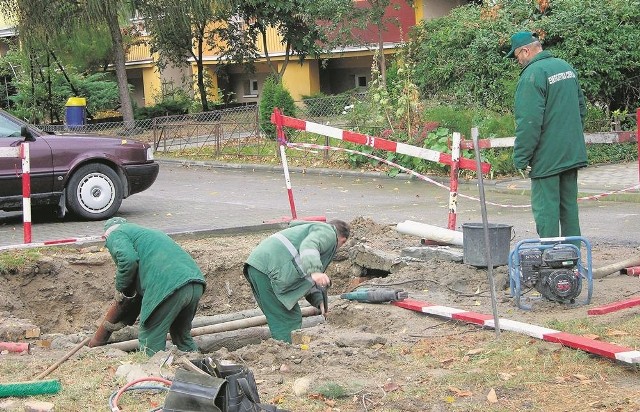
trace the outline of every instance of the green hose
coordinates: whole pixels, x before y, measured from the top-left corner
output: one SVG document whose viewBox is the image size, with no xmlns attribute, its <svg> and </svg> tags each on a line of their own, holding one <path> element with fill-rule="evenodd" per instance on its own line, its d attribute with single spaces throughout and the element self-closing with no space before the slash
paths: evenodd
<svg viewBox="0 0 640 412">
<path fill-rule="evenodd" d="M 0 383 L 0 398 L 7 397 L 24 397 L 43 394 L 53 394 L 57 393 L 61 390 L 61 386 L 59 380 L 39 380 L 37 381 L 31 381 L 15 383 Z"/>
</svg>

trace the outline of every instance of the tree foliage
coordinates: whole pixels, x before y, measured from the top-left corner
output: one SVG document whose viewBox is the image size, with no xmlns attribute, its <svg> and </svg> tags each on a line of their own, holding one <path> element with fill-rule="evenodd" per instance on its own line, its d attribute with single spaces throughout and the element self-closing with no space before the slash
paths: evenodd
<svg viewBox="0 0 640 412">
<path fill-rule="evenodd" d="M 208 0 L 142 0 L 137 3 L 139 9 L 145 17 L 145 24 L 151 35 L 151 46 L 153 52 L 159 52 L 160 57 L 159 66 L 164 67 L 168 62 L 181 67 L 186 63 L 188 58 L 193 59 L 197 67 L 197 77 L 196 82 L 203 111 L 209 111 L 206 87 L 207 80 L 203 62 L 203 51 L 211 35 L 208 29 L 212 27 L 220 18 L 224 18 L 223 9 L 216 1 Z"/>
<path fill-rule="evenodd" d="M 231 17 L 224 29 L 219 31 L 218 36 L 222 41 L 214 45 L 220 48 L 223 56 L 235 63 L 242 63 L 252 66 L 259 55 L 258 43 L 262 48 L 268 65 L 273 75 L 281 78 L 292 56 L 297 56 L 301 62 L 308 56 L 318 57 L 336 39 L 328 35 L 338 22 L 343 22 L 351 9 L 351 0 L 327 0 L 323 1 L 305 0 L 282 1 L 278 0 L 231 0 Z M 284 48 L 284 59 L 279 68 L 273 60 L 267 34 L 269 28 L 274 28 L 280 37 Z"/>
<path fill-rule="evenodd" d="M 133 112 L 125 64 L 125 45 L 120 25 L 120 13 L 126 9 L 125 5 L 130 3 L 123 0 L 0 0 L 0 8 L 8 19 L 17 23 L 20 39 L 24 48 L 29 56 L 38 56 L 42 49 L 51 58 L 51 51 L 57 52 L 56 47 L 67 41 L 66 52 L 74 49 L 68 47 L 75 34 L 91 31 L 107 33 L 110 40 L 111 61 L 115 69 L 120 99 L 120 110 L 126 123 L 133 121 Z M 36 82 L 36 73 L 32 71 L 33 82 Z M 37 62 L 30 62 L 31 67 L 38 66 Z M 32 83 L 32 88 L 37 86 Z"/>
<path fill-rule="evenodd" d="M 575 67 L 588 100 L 595 104 L 612 110 L 631 108 L 640 104 L 640 89 L 637 85 L 640 78 L 640 50 L 637 46 L 640 40 L 640 0 L 583 1 L 563 0 L 545 1 L 515 0 L 499 0 L 494 2 L 454 8 L 448 16 L 421 22 L 411 34 L 411 58 L 415 65 L 416 81 L 423 96 L 468 105 L 480 105 L 499 110 L 510 110 L 517 80 L 521 69 L 513 60 L 504 58 L 510 46 L 510 35 L 516 31 L 529 30 L 539 33 L 543 46 L 557 56 L 565 59 Z"/>
</svg>

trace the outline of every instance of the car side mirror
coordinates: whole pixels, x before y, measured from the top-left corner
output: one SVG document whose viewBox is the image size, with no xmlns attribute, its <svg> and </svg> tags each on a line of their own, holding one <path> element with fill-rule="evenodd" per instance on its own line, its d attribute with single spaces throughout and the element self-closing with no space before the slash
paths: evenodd
<svg viewBox="0 0 640 412">
<path fill-rule="evenodd" d="M 33 135 L 27 126 L 23 125 L 22 127 L 21 125 L 21 130 L 20 134 L 23 138 L 24 136 L 25 141 L 35 141 Z"/>
</svg>

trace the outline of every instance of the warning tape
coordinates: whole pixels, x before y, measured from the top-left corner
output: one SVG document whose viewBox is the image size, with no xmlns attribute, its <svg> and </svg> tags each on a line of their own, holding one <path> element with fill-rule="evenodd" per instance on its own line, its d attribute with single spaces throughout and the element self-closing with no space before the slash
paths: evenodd
<svg viewBox="0 0 640 412">
<path fill-rule="evenodd" d="M 387 164 L 401 170 L 406 173 L 433 184 L 448 191 L 451 189 L 447 186 L 419 173 L 383 158 L 371 154 L 343 148 L 306 143 L 292 143 L 286 142 L 287 146 L 295 149 L 300 147 L 324 150 L 341 151 L 353 154 L 357 154 L 365 156 Z M 529 208 L 531 205 L 509 205 L 490 202 L 485 203 L 495 206 L 509 208 Z M 478 198 L 458 193 L 457 196 L 476 201 L 481 200 Z"/>
<path fill-rule="evenodd" d="M 299 150 L 302 148 L 316 149 L 321 150 L 343 151 L 348 153 L 362 155 L 392 166 L 401 170 L 406 173 L 433 184 L 449 191 L 449 187 L 412 170 L 383 158 L 367 153 L 344 148 L 306 143 L 294 143 L 286 142 L 287 147 Z M 626 188 L 578 198 L 579 201 L 590 200 L 597 200 L 610 195 L 636 190 L 640 190 L 640 184 Z M 509 205 L 486 201 L 486 203 L 494 206 L 508 208 L 530 208 L 531 204 L 519 205 Z M 479 198 L 458 193 L 458 196 L 479 202 Z"/>
</svg>

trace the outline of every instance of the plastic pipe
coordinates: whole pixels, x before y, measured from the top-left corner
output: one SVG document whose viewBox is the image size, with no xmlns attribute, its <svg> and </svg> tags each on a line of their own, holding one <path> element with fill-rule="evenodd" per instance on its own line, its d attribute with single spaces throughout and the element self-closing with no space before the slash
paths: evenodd
<svg viewBox="0 0 640 412">
<path fill-rule="evenodd" d="M 0 352 L 5 351 L 16 353 L 30 353 L 31 348 L 30 343 L 26 342 L 0 342 Z"/>
<path fill-rule="evenodd" d="M 463 246 L 463 236 L 462 232 L 443 228 L 408 220 L 397 224 L 396 229 L 399 233 L 418 236 L 427 239 L 453 245 Z"/>
</svg>

